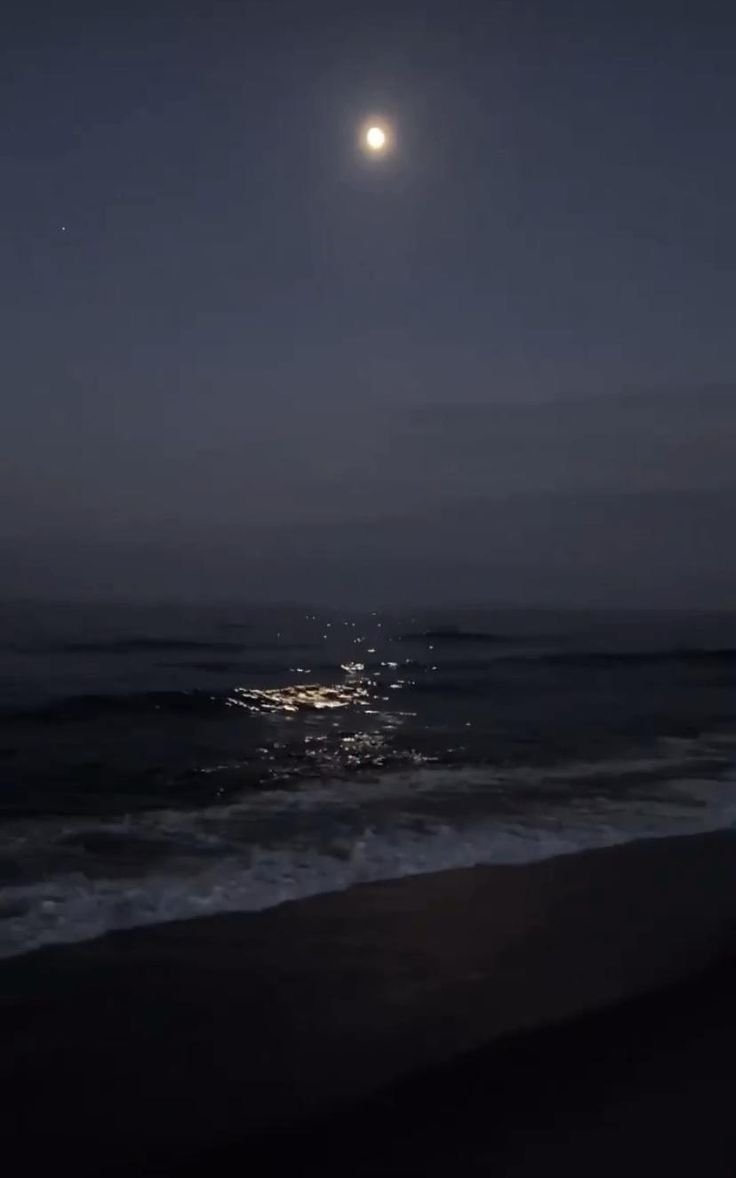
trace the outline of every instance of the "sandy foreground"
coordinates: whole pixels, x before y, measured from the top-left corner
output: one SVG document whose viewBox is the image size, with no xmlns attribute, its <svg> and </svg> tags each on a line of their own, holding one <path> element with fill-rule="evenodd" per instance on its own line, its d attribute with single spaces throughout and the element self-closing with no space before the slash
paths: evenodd
<svg viewBox="0 0 736 1178">
<path fill-rule="evenodd" d="M 32 1173 L 51 1163 L 76 1174 L 231 1173 L 339 1173 L 650 1174 L 736 1174 L 736 1135 L 729 1128 L 736 1033 L 730 1016 L 736 971 L 727 961 L 708 974 L 695 976 L 736 949 L 736 836 L 725 833 L 644 842 L 521 866 L 476 868 L 365 886 L 256 913 L 209 918 L 114 934 L 90 943 L 43 950 L 0 966 L 0 1086 L 4 1155 Z"/>
</svg>

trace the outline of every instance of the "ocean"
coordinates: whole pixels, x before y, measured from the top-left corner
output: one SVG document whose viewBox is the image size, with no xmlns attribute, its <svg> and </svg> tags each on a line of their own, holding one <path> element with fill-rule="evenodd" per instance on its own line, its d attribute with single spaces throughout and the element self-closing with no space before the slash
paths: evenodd
<svg viewBox="0 0 736 1178">
<path fill-rule="evenodd" d="M 26 604 L 0 606 L 0 956 L 15 956 L 49 944 L 93 939 L 108 931 L 230 911 L 251 911 L 365 882 L 482 864 L 521 863 L 642 838 L 725 828 L 736 825 L 736 616 L 502 610 L 344 611 L 305 606 L 262 608 Z"/>
</svg>

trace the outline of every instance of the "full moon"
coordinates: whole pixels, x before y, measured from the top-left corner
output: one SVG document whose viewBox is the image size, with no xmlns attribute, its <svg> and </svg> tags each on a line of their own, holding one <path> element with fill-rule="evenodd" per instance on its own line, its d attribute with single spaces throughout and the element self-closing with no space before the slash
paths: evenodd
<svg viewBox="0 0 736 1178">
<path fill-rule="evenodd" d="M 386 141 L 386 135 L 383 129 L 377 126 L 371 126 L 366 133 L 366 145 L 373 151 L 380 151 L 385 147 Z"/>
</svg>

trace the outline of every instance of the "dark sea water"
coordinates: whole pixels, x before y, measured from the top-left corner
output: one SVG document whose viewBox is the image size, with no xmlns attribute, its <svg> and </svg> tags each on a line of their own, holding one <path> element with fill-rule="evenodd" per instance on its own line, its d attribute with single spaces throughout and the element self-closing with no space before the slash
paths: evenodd
<svg viewBox="0 0 736 1178">
<path fill-rule="evenodd" d="M 44 944 L 90 938 L 112 929 L 231 910 L 252 910 L 359 882 L 484 863 L 517 862 L 649 836 L 719 828 L 736 823 L 736 615 L 698 616 L 490 611 L 354 614 L 303 607 L 287 609 L 49 606 L 0 606 L 0 955 L 16 954 Z"/>
</svg>

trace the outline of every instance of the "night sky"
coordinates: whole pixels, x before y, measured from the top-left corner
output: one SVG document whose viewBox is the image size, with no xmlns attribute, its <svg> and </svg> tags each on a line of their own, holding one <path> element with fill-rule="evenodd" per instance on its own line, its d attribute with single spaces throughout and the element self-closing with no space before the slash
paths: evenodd
<svg viewBox="0 0 736 1178">
<path fill-rule="evenodd" d="M 9 3 L 0 27 L 0 296 L 3 328 L 0 427 L 0 591 L 6 595 L 305 599 L 341 602 L 450 601 L 584 605 L 731 605 L 736 598 L 736 549 L 730 538 L 736 511 L 736 12 L 730 3 L 537 0 L 367 3 L 290 2 Z M 356 146 L 360 127 L 373 115 L 385 119 L 395 138 L 388 153 L 370 159 Z"/>
</svg>

